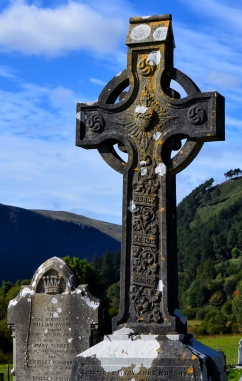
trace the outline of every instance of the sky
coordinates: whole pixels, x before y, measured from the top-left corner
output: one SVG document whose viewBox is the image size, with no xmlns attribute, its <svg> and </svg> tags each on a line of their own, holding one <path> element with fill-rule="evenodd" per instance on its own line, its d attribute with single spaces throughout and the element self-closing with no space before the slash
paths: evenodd
<svg viewBox="0 0 242 381">
<path fill-rule="evenodd" d="M 96 150 L 85 150 L 75 146 L 75 111 L 76 103 L 96 100 L 105 84 L 120 71 L 126 68 L 126 47 L 125 43 L 130 17 L 172 13 L 176 47 L 174 54 L 174 66 L 192 78 L 202 91 L 217 91 L 226 98 L 226 142 L 206 142 L 195 161 L 177 176 L 177 202 L 179 202 L 197 186 L 213 177 L 217 185 L 225 180 L 224 173 L 231 169 L 242 168 L 242 17 L 242 2 L 227 0 L 167 0 L 135 1 L 111 0 L 87 1 L 43 0 L 0 0 L 0 203 L 30 209 L 66 211 L 105 221 L 121 224 L 122 214 L 122 176 L 107 165 Z"/>
</svg>

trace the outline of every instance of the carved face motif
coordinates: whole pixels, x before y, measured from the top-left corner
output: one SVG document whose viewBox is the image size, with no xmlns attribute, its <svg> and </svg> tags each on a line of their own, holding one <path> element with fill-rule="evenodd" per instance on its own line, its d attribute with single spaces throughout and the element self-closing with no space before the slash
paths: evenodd
<svg viewBox="0 0 242 381">
<path fill-rule="evenodd" d="M 137 124 L 142 131 L 146 131 L 151 125 L 153 120 L 154 120 L 155 112 L 154 108 L 150 107 L 142 106 L 137 106 L 135 110 L 135 119 L 137 123 Z"/>
</svg>

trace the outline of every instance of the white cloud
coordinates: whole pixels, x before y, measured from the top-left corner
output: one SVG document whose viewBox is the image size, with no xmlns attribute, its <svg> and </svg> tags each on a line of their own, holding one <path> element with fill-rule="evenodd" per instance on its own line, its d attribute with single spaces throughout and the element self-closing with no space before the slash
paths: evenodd
<svg viewBox="0 0 242 381">
<path fill-rule="evenodd" d="M 92 8 L 88 5 L 77 1 L 70 1 L 66 4 L 59 5 L 55 8 L 41 8 L 33 4 L 28 4 L 23 0 L 18 1 L 14 1 L 0 13 L 0 51 L 5 52 L 16 51 L 28 55 L 35 55 L 58 56 L 70 51 L 83 49 L 98 53 L 105 53 L 113 51 L 123 39 L 127 28 L 126 22 L 127 18 L 127 10 L 121 1 L 119 5 L 119 13 L 116 6 L 109 5 L 109 10 L 108 15 Z"/>
<path fill-rule="evenodd" d="M 8 91 L 0 90 L 1 115 L 0 122 L 0 126 L 1 134 L 12 134 L 25 135 L 33 139 L 61 139 L 66 138 L 74 133 L 74 129 L 69 128 L 70 123 L 75 124 L 75 105 L 77 101 L 84 99 L 81 95 L 74 94 L 73 91 L 62 86 L 54 87 L 49 87 L 40 86 L 30 83 L 19 83 L 19 91 Z"/>
<path fill-rule="evenodd" d="M 95 84 L 102 85 L 102 86 L 106 85 L 106 82 L 103 81 L 95 78 L 91 78 L 89 79 L 90 81 L 91 82 Z"/>
<path fill-rule="evenodd" d="M 11 79 L 15 79 L 17 78 L 15 72 L 16 74 L 16 70 L 13 69 L 7 66 L 0 66 L 0 76 L 5 77 Z"/>
</svg>

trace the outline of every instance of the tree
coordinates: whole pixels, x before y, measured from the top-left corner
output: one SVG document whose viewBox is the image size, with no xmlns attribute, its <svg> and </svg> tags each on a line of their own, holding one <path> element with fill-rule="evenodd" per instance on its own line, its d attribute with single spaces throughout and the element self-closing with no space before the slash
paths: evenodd
<svg viewBox="0 0 242 381">
<path fill-rule="evenodd" d="M 104 254 L 102 259 L 101 270 L 101 275 L 104 283 L 106 287 L 109 287 L 113 282 L 114 284 L 114 275 L 112 265 L 112 261 L 111 256 L 109 251 L 107 250 Z"/>
<path fill-rule="evenodd" d="M 96 270 L 100 270 L 101 268 L 101 258 L 97 256 L 96 252 L 93 256 L 92 262 L 91 263 L 95 268 Z"/>
<path fill-rule="evenodd" d="M 108 310 L 110 316 L 113 317 L 117 315 L 119 311 L 120 292 L 120 282 L 118 282 L 113 284 L 108 288 L 107 292 L 107 296 L 109 303 L 110 306 L 109 311 Z"/>
<path fill-rule="evenodd" d="M 112 258 L 112 265 L 114 276 L 114 282 L 115 282 L 119 281 L 120 277 L 120 265 L 121 255 L 120 251 L 116 251 L 118 252 L 114 252 Z"/>
<path fill-rule="evenodd" d="M 209 191 L 207 191 L 204 196 L 203 199 L 206 203 L 209 203 L 211 200 L 211 195 Z"/>
<path fill-rule="evenodd" d="M 217 186 L 213 193 L 213 197 L 214 196 L 217 201 L 219 197 L 220 197 L 221 193 L 221 191 L 219 187 Z"/>
<path fill-rule="evenodd" d="M 209 300 L 209 304 L 212 306 L 216 307 L 220 307 L 225 303 L 226 299 L 226 298 L 223 291 L 216 291 L 211 297 Z"/>
<path fill-rule="evenodd" d="M 82 284 L 88 284 L 90 287 L 91 292 L 96 296 L 100 298 L 104 295 L 105 287 L 101 277 L 100 271 L 95 269 L 90 263 L 88 263 L 86 259 L 81 260 L 80 258 L 75 257 L 71 258 L 70 256 L 65 256 L 67 257 L 62 258 L 73 270 L 76 274 L 81 285 Z"/>
<path fill-rule="evenodd" d="M 239 174 L 240 175 L 242 172 L 240 169 L 241 168 L 236 168 L 238 169 L 234 169 L 234 174 L 237 178 Z"/>
</svg>

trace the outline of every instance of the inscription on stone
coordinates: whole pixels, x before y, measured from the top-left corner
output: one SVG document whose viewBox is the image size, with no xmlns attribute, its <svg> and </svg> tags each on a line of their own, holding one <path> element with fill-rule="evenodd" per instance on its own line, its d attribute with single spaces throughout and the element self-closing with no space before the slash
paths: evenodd
<svg viewBox="0 0 242 381">
<path fill-rule="evenodd" d="M 130 370 L 108 371 L 100 370 L 100 368 L 95 368 L 91 369 L 87 367 L 84 367 L 79 370 L 78 375 L 79 379 L 83 379 L 88 378 L 88 380 L 96 379 L 98 376 L 100 381 L 129 381 L 133 379 L 137 379 L 140 381 L 169 381 L 167 380 L 177 381 L 184 378 L 188 381 L 195 380 L 195 371 L 193 367 L 173 366 L 175 367 L 164 367 L 160 368 L 156 367 L 152 368 L 152 370 L 140 370 L 136 372 Z"/>
<path fill-rule="evenodd" d="M 92 343 L 91 328 L 95 325 L 96 329 L 99 322 L 99 313 L 100 305 L 98 300 L 89 294 L 87 286 L 78 286 L 77 278 L 71 269 L 61 259 L 54 257 L 40 266 L 33 278 L 30 286 L 24 286 L 16 298 L 10 301 L 8 309 L 8 324 L 13 329 L 14 345 L 14 373 L 17 381 L 27 380 L 32 381 L 46 380 L 51 381 L 69 381 L 70 377 L 73 357 L 82 351 L 90 347 Z"/>
</svg>

